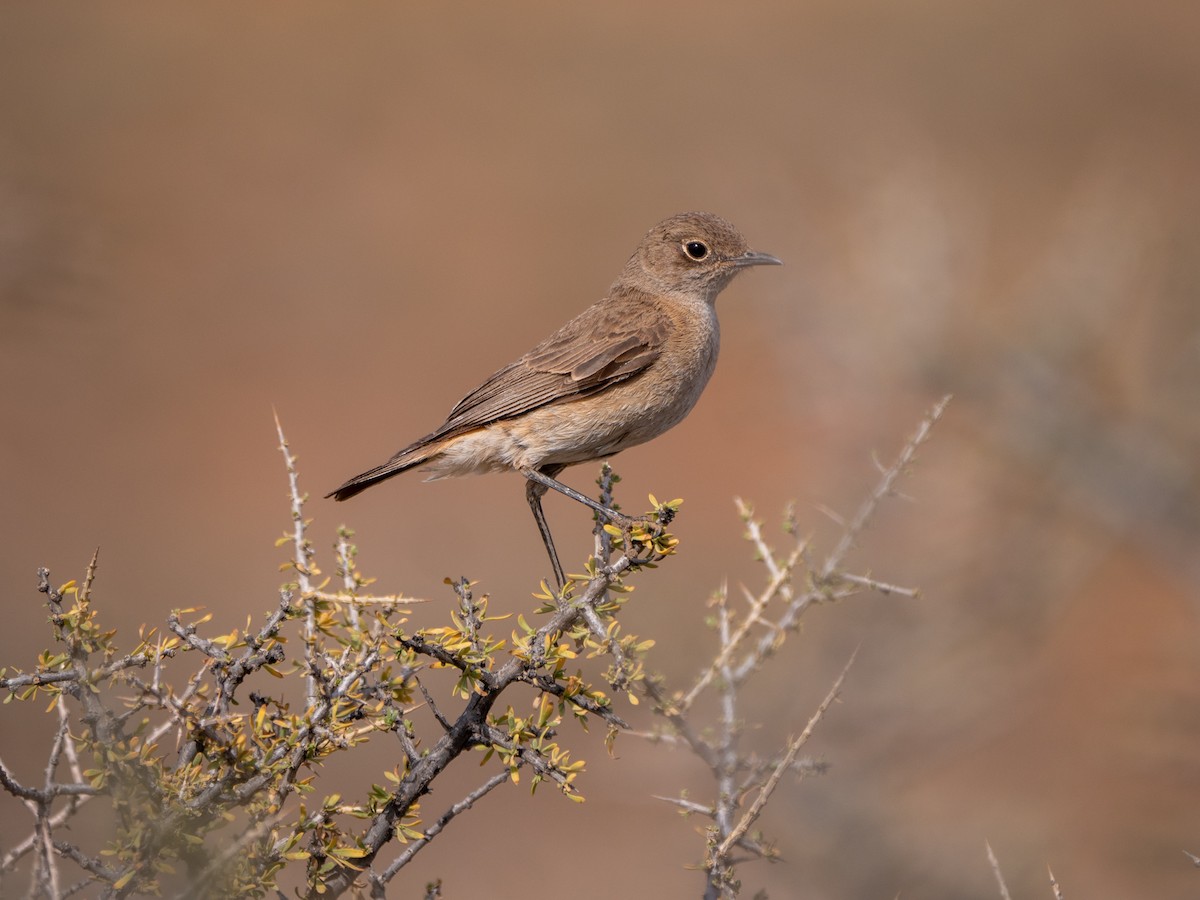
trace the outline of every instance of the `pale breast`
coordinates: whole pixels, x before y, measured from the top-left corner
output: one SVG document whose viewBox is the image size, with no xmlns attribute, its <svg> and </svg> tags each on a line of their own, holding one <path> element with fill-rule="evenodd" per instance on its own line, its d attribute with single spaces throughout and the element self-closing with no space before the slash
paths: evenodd
<svg viewBox="0 0 1200 900">
<path fill-rule="evenodd" d="M 667 307 L 674 326 L 657 361 L 639 376 L 591 396 L 534 411 L 516 422 L 504 423 L 524 444 L 521 455 L 527 466 L 549 463 L 569 464 L 603 458 L 655 438 L 681 422 L 694 407 L 715 368 L 719 347 L 719 326 L 711 304 L 701 301 L 671 302 Z"/>
</svg>

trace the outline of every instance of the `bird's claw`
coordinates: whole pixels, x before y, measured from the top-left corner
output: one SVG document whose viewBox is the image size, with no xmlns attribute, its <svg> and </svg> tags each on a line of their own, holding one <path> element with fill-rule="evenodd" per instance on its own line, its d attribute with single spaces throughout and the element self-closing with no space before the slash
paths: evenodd
<svg viewBox="0 0 1200 900">
<path fill-rule="evenodd" d="M 619 536 L 624 542 L 628 558 L 642 564 L 656 561 L 674 553 L 678 542 L 665 528 L 673 514 L 673 510 L 664 517 L 661 512 L 648 515 L 633 517 L 618 513 L 614 513 L 606 530 L 615 537 Z"/>
</svg>

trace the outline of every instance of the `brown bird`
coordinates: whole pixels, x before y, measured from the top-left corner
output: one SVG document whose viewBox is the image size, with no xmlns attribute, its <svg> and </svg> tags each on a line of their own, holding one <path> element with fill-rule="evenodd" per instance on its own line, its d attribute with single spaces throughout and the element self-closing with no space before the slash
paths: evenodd
<svg viewBox="0 0 1200 900">
<path fill-rule="evenodd" d="M 591 306 L 516 361 L 496 372 L 455 406 L 442 426 L 396 453 L 388 462 L 354 477 L 326 496 L 342 501 L 398 473 L 419 467 L 431 479 L 513 470 L 527 478 L 526 495 L 561 589 L 565 579 L 541 505 L 541 498 L 550 487 L 586 505 L 611 522 L 630 520 L 555 479 L 569 465 L 605 459 L 627 448 L 649 441 L 679 423 L 692 409 L 715 368 L 719 345 L 719 327 L 715 309 L 716 297 L 740 271 L 751 266 L 782 264 L 775 256 L 751 250 L 732 224 L 713 214 L 693 212 L 676 215 L 657 224 L 647 233 L 604 299 Z"/>
</svg>

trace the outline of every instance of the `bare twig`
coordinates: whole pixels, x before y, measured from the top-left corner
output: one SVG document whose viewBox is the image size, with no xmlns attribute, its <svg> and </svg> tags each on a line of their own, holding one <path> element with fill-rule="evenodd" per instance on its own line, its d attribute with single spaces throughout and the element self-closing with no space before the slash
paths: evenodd
<svg viewBox="0 0 1200 900">
<path fill-rule="evenodd" d="M 867 576 L 861 576 L 843 572 L 838 576 L 842 581 L 858 585 L 884 595 L 896 594 L 911 598 L 917 598 L 920 594 L 919 590 L 876 580 Z"/>
<path fill-rule="evenodd" d="M 1002 900 L 1011 900 L 1011 896 L 1008 890 L 997 858 L 989 842 L 985 841 L 989 863 L 997 881 L 1000 894 Z"/>
<path fill-rule="evenodd" d="M 1064 900 L 1064 894 L 1052 871 L 1048 864 L 1047 869 L 1049 879 L 1055 899 L 1056 900 Z"/>
<path fill-rule="evenodd" d="M 385 595 L 371 595 L 351 594 L 347 592 L 332 593 L 327 591 L 315 590 L 301 595 L 302 600 L 317 600 L 326 602 L 346 604 L 352 611 L 356 605 L 364 606 L 373 605 L 401 607 L 432 602 L 430 598 L 418 598 L 401 594 Z M 352 625 L 357 626 L 357 611 L 351 617 Z"/>
<path fill-rule="evenodd" d="M 425 829 L 422 838 L 411 843 L 384 872 L 381 877 L 386 882 L 391 880 L 394 875 L 445 828 L 453 818 L 470 809 L 480 800 L 494 789 L 510 781 L 511 777 L 509 771 L 502 771 L 494 775 L 481 785 L 454 804 L 439 817 L 429 828 Z"/>
<path fill-rule="evenodd" d="M 821 566 L 813 575 L 813 586 L 791 600 L 774 624 L 776 630 L 762 636 L 755 645 L 733 668 L 732 677 L 738 684 L 750 676 L 773 651 L 777 641 L 777 633 L 795 628 L 809 606 L 831 596 L 831 590 L 842 576 L 838 572 L 846 557 L 884 499 L 893 494 L 896 482 L 914 460 L 918 449 L 929 439 L 933 427 L 941 418 L 952 396 L 946 394 L 929 412 L 902 449 L 895 462 L 883 472 L 881 478 L 844 530 L 840 539 Z M 766 544 L 759 542 L 760 554 Z M 891 591 L 898 592 L 894 587 L 888 586 Z M 768 552 L 764 559 L 772 558 Z"/>
<path fill-rule="evenodd" d="M 790 596 L 791 592 L 788 584 L 794 569 L 807 547 L 807 541 L 802 541 L 796 547 L 782 566 L 777 565 L 768 550 L 764 558 L 771 561 L 767 564 L 772 578 L 760 594 L 749 601 L 749 608 L 741 622 L 728 641 L 723 641 L 718 655 L 697 680 L 691 689 L 679 703 L 680 710 L 686 712 L 717 673 L 727 668 L 734 654 L 754 625 L 764 621 L 762 613 L 770 602 L 778 596 Z M 757 533 L 757 522 L 752 532 Z M 773 629 L 772 623 L 765 623 Z"/>
<path fill-rule="evenodd" d="M 717 852 L 721 856 L 727 856 L 731 849 L 759 816 L 784 773 L 790 768 L 800 750 L 808 740 L 825 713 L 837 698 L 847 674 L 857 655 L 856 650 L 800 736 L 789 743 L 788 749 L 768 780 L 762 787 L 754 802 L 741 819 L 720 845 Z"/>
<path fill-rule="evenodd" d="M 309 672 L 307 683 L 306 698 L 310 708 L 317 700 L 316 664 L 314 658 L 316 634 L 316 603 L 313 597 L 314 588 L 310 577 L 319 573 L 313 562 L 313 552 L 306 535 L 307 523 L 303 514 L 303 506 L 307 496 L 300 491 L 295 457 L 291 453 L 277 413 L 273 410 L 280 450 L 283 455 L 287 473 L 293 525 L 292 535 L 293 553 L 292 564 L 297 573 L 297 581 L 305 609 L 304 643 Z"/>
<path fill-rule="evenodd" d="M 882 476 L 874 491 L 858 510 L 844 531 L 839 541 L 826 559 L 818 574 L 819 579 L 826 580 L 836 572 L 884 498 L 893 494 L 896 482 L 912 463 L 919 448 L 928 440 L 933 428 L 941 418 L 952 397 L 946 394 L 932 409 L 906 444 L 897 459 L 891 466 L 881 470 Z"/>
</svg>

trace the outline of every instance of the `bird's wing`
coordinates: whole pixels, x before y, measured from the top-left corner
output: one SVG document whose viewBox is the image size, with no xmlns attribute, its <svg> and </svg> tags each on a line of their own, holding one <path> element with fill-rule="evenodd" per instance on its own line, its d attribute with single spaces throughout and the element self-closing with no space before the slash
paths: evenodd
<svg viewBox="0 0 1200 900">
<path fill-rule="evenodd" d="M 652 306 L 637 304 L 630 298 L 621 303 L 605 302 L 592 306 L 517 361 L 495 373 L 456 405 L 443 425 L 428 438 L 448 438 L 500 420 L 514 418 L 537 408 L 586 396 L 633 377 L 648 368 L 660 355 L 669 330 L 670 318 Z"/>
</svg>

